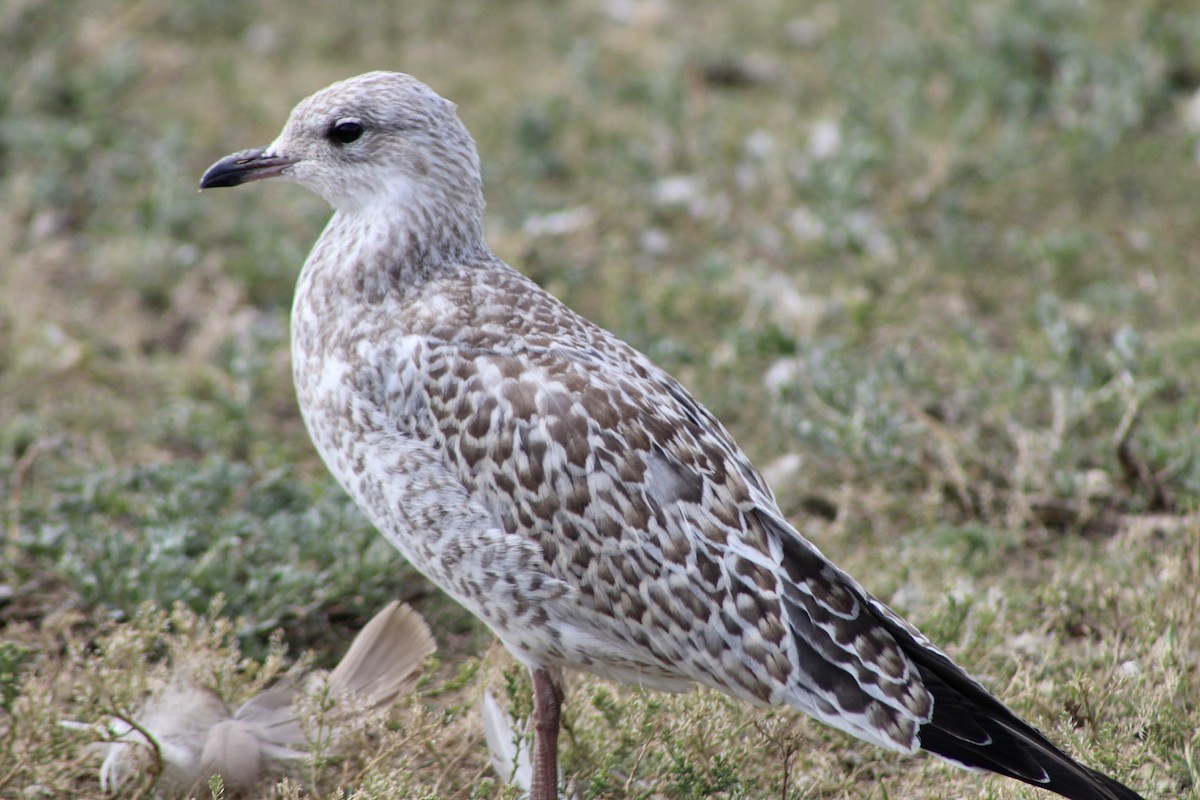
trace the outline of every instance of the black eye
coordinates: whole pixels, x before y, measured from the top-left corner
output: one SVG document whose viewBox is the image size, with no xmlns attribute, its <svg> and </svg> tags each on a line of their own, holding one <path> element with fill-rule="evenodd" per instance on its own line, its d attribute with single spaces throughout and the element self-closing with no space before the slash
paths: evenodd
<svg viewBox="0 0 1200 800">
<path fill-rule="evenodd" d="M 342 119 L 335 122 L 331 127 L 328 133 L 329 138 L 336 143 L 344 145 L 349 144 L 359 139 L 363 134 L 365 129 L 362 123 L 357 120 L 351 119 Z"/>
</svg>

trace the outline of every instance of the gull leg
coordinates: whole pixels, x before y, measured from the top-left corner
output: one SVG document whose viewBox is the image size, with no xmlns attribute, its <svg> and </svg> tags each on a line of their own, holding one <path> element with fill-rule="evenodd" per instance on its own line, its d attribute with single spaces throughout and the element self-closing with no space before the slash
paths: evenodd
<svg viewBox="0 0 1200 800">
<path fill-rule="evenodd" d="M 560 722 L 560 712 L 564 696 L 561 674 L 558 670 L 539 668 L 532 671 L 534 698 L 533 718 L 535 735 L 530 793 L 529 800 L 557 800 L 558 791 L 557 741 Z"/>
</svg>

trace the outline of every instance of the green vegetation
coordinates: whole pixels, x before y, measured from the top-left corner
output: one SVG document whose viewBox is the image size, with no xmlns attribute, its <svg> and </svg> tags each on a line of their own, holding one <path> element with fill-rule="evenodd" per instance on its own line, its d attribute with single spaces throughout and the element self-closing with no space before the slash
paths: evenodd
<svg viewBox="0 0 1200 800">
<path fill-rule="evenodd" d="M 515 797 L 491 773 L 475 707 L 485 686 L 527 717 L 528 680 L 477 624 L 411 571 L 340 493 L 309 446 L 291 389 L 286 325 L 294 276 L 328 213 L 319 199 L 284 184 L 198 195 L 196 179 L 220 155 L 271 141 L 295 101 L 334 80 L 375 68 L 410 71 L 456 102 L 483 155 L 493 249 L 569 303 L 648 353 L 695 391 L 769 474 L 783 507 L 818 545 L 1074 754 L 1155 798 L 1200 797 L 1200 248 L 1196 212 L 1200 144 L 1200 9 L 1183 0 L 1008 0 L 863 3 L 586 2 L 359 2 L 332 10 L 316 3 L 137 0 L 11 0 L 0 10 L 0 472 L 0 798 L 101 797 L 95 735 L 57 725 L 134 712 L 149 686 L 177 667 L 236 703 L 295 662 L 333 663 L 356 630 L 392 596 L 412 600 L 430 620 L 443 652 L 414 701 L 261 797 Z M 571 675 L 562 766 L 580 798 L 1036 798 L 1035 789 L 877 750 L 786 712 L 757 710 L 707 692 L 663 696 Z"/>
</svg>

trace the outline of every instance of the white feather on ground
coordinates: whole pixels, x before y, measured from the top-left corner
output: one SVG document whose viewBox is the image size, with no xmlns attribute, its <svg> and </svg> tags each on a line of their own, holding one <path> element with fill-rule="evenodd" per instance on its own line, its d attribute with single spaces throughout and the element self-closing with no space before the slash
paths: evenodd
<svg viewBox="0 0 1200 800">
<path fill-rule="evenodd" d="M 215 691 L 181 682 L 167 685 L 154 693 L 134 717 L 136 727 L 123 720 L 111 719 L 106 727 L 64 722 L 67 727 L 98 730 L 116 740 L 99 744 L 108 751 L 99 772 L 103 791 L 113 791 L 154 767 L 156 749 L 161 766 L 157 788 L 170 794 L 182 794 L 206 783 L 212 775 L 219 774 L 228 789 L 246 789 L 265 779 L 282 777 L 293 763 L 305 757 L 313 735 L 305 730 L 299 712 L 304 696 L 320 689 L 325 680 L 314 674 L 301 687 L 291 682 L 276 683 L 233 711 Z M 327 678 L 331 697 L 377 709 L 416 686 L 424 659 L 437 649 L 432 636 L 421 616 L 408 606 L 394 601 L 377 614 L 354 639 L 347 653 Z M 317 733 L 323 745 L 336 744 L 337 727 Z"/>
<path fill-rule="evenodd" d="M 491 691 L 486 690 L 480 708 L 485 737 L 493 768 L 504 782 L 519 787 L 527 795 L 532 781 L 532 768 L 530 758 L 530 738 L 525 733 L 516 731 L 511 717 L 500 707 Z"/>
<path fill-rule="evenodd" d="M 492 766 L 499 777 L 507 784 L 520 788 L 523 799 L 529 796 L 533 776 L 531 760 L 533 737 L 527 725 L 521 731 L 517 729 L 511 716 L 502 709 L 490 690 L 485 690 L 480 709 L 482 724 Z M 576 794 L 568 789 L 562 794 L 566 800 L 574 800 Z M 563 778 L 559 769 L 559 780 L 560 786 Z"/>
</svg>

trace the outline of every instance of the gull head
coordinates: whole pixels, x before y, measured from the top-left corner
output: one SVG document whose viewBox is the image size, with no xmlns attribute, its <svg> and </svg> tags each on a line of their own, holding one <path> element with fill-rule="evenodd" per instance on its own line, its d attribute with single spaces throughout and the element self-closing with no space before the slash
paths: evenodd
<svg viewBox="0 0 1200 800">
<path fill-rule="evenodd" d="M 455 105 L 412 76 L 392 72 L 371 72 L 333 84 L 298 103 L 280 134 L 269 146 L 236 152 L 214 163 L 201 178 L 200 189 L 233 186 L 266 178 L 279 177 L 294 181 L 317 193 L 340 212 L 376 214 L 402 213 L 421 226 L 445 226 L 481 230 L 483 205 L 479 160 L 474 142 L 456 114 Z"/>
</svg>

